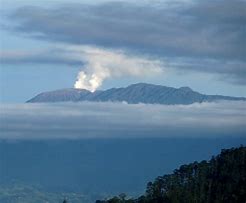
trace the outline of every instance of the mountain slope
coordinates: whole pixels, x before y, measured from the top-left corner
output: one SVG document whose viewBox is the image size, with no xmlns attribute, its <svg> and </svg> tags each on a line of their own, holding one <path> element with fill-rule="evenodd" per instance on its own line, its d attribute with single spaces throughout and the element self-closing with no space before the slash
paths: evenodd
<svg viewBox="0 0 246 203">
<path fill-rule="evenodd" d="M 179 169 L 174 170 L 172 174 L 157 177 L 154 182 L 148 182 L 145 194 L 136 199 L 125 199 L 126 195 L 120 195 L 111 199 L 101 201 L 97 199 L 96 203 L 170 203 L 221 203 L 225 202 L 230 203 L 241 203 L 246 202 L 246 148 L 242 146 L 241 147 L 224 150 L 218 156 L 214 157 L 209 161 L 194 162 L 190 164 L 181 165 Z"/>
<path fill-rule="evenodd" d="M 91 92 L 87 90 L 81 89 L 65 89 L 42 93 L 27 101 L 31 103 L 48 102 L 63 102 L 70 101 L 74 102 L 83 101 L 100 101 L 104 102 L 109 101 L 115 101 L 120 102 L 124 101 L 131 104 L 141 103 L 154 104 L 191 104 L 197 102 L 199 103 L 204 102 L 210 102 L 218 100 L 246 100 L 246 98 L 240 97 L 233 97 L 217 95 L 205 95 L 194 91 L 188 87 L 175 88 L 158 85 L 149 84 L 143 83 L 137 83 L 124 88 L 113 88 L 103 91 L 99 91 Z"/>
</svg>

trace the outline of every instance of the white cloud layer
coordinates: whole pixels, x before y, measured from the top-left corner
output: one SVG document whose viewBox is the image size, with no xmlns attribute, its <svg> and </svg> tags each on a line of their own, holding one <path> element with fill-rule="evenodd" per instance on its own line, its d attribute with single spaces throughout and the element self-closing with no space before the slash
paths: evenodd
<svg viewBox="0 0 246 203">
<path fill-rule="evenodd" d="M 210 137 L 233 136 L 246 136 L 246 127 L 245 123 L 246 117 L 246 102 L 230 102 L 208 103 L 185 105 L 150 105 L 142 104 L 132 105 L 121 103 L 98 103 L 84 102 L 82 103 L 67 103 L 45 104 L 2 104 L 0 108 L 0 139 L 56 139 L 60 138 L 71 139 L 94 138 L 133 138 L 156 137 Z"/>
</svg>

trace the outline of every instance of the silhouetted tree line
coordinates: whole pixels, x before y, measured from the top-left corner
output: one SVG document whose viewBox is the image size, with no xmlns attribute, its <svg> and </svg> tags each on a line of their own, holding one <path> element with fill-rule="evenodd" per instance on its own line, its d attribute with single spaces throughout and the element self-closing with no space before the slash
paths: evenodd
<svg viewBox="0 0 246 203">
<path fill-rule="evenodd" d="M 195 162 L 187 165 L 183 165 L 178 169 L 174 170 L 172 174 L 157 177 L 154 182 L 148 182 L 145 195 L 141 196 L 136 199 L 126 199 L 126 196 L 115 197 L 107 200 L 97 200 L 96 203 L 223 203 L 246 203 L 246 147 L 240 146 L 242 147 L 224 150 L 217 156 L 208 161 Z"/>
</svg>

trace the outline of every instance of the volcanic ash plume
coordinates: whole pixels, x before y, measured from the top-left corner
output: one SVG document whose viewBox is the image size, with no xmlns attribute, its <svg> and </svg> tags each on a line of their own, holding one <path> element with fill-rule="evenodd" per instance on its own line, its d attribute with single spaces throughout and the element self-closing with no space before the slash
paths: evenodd
<svg viewBox="0 0 246 203">
<path fill-rule="evenodd" d="M 77 80 L 74 85 L 75 88 L 86 89 L 93 92 L 100 87 L 105 79 L 126 76 L 135 76 L 140 77 L 151 76 L 162 73 L 163 69 L 159 66 L 162 64 L 158 61 L 154 61 L 137 57 L 130 57 L 120 52 L 119 53 L 115 52 L 106 51 L 101 49 L 96 49 L 90 48 L 87 50 L 83 50 L 82 55 L 83 59 L 86 63 L 84 70 L 83 70 L 78 73 Z"/>
<path fill-rule="evenodd" d="M 82 71 L 79 72 L 77 77 L 77 81 L 75 82 L 74 87 L 80 89 L 86 89 L 92 92 L 94 92 L 97 88 L 101 86 L 104 79 L 107 79 L 105 78 L 110 77 L 110 73 L 108 72 L 103 69 L 100 71 L 96 71 L 93 73 L 87 73 L 86 75 L 86 72 Z"/>
</svg>

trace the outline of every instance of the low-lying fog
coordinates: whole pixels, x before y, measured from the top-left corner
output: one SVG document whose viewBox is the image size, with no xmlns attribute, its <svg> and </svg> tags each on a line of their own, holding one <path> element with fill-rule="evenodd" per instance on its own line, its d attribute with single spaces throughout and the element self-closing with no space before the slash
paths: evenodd
<svg viewBox="0 0 246 203">
<path fill-rule="evenodd" d="M 129 138 L 164 137 L 203 137 L 224 136 L 245 136 L 246 128 L 245 122 L 246 118 L 246 102 L 226 102 L 193 104 L 191 105 L 158 105 L 115 103 L 109 103 L 83 102 L 81 103 L 66 103 L 32 104 L 2 104 L 0 108 L 0 139 L 44 139 L 65 138 L 69 139 L 82 138 Z"/>
</svg>

